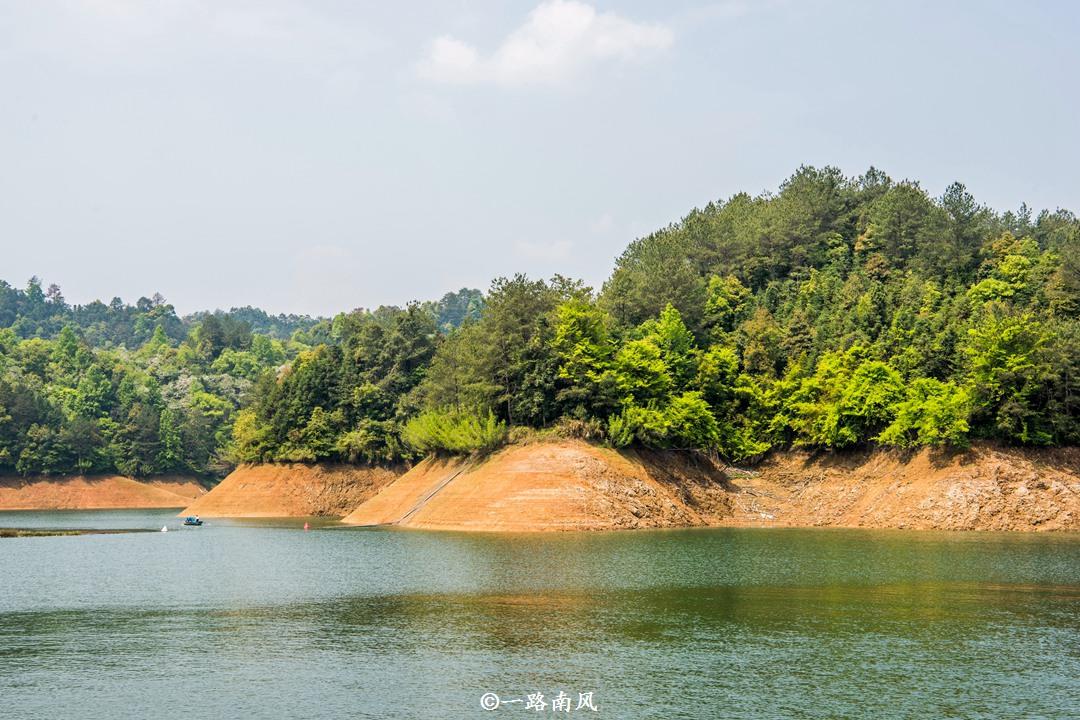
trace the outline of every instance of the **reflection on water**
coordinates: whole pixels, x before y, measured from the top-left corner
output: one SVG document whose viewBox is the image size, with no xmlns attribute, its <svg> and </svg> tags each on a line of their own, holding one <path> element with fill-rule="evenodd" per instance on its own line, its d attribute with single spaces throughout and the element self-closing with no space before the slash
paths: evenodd
<svg viewBox="0 0 1080 720">
<path fill-rule="evenodd" d="M 1080 698 L 1080 537 L 1065 535 L 954 534 L 819 530 L 733 530 L 512 536 L 357 530 L 322 524 L 305 533 L 301 521 L 226 522 L 165 534 L 33 538 L 0 540 L 0 696 L 9 717 L 141 717 L 195 706 L 204 717 L 494 717 L 479 708 L 479 695 L 592 691 L 607 717 L 1073 717 Z M 153 527 L 176 520 L 168 513 L 4 513 L 0 526 Z M 511 705 L 498 713 L 526 716 Z"/>
</svg>

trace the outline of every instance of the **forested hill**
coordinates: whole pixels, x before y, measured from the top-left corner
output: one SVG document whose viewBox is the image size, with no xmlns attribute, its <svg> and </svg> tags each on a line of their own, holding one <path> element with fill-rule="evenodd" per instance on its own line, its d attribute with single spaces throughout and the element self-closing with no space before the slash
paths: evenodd
<svg viewBox="0 0 1080 720">
<path fill-rule="evenodd" d="M 159 294 L 129 305 L 117 299 L 71 306 L 55 284 L 45 289 L 36 277 L 20 290 L 0 280 L 0 473 L 53 474 L 115 472 L 143 476 L 171 472 L 219 476 L 235 464 L 229 446 L 237 410 L 248 405 L 259 377 L 271 377 L 299 354 L 321 344 L 338 344 L 346 314 L 332 320 L 291 315 L 272 315 L 252 307 L 200 313 L 181 318 Z M 479 290 L 462 290 L 416 308 L 448 330 L 478 313 L 483 301 Z M 401 308 L 381 308 L 373 312 L 356 311 L 348 317 L 370 316 L 388 324 Z"/>
<path fill-rule="evenodd" d="M 470 451 L 528 433 L 576 436 L 610 443 L 707 449 L 738 460 L 791 444 L 817 447 L 963 445 L 976 438 L 1030 445 L 1077 443 L 1080 438 L 1080 223 L 1070 211 L 1000 213 L 982 206 L 958 183 L 934 199 L 914 182 L 896 182 L 877 170 L 849 179 L 834 168 L 801 168 L 772 195 L 738 195 L 716 202 L 629 246 L 599 294 L 559 276 L 548 283 L 519 276 L 493 282 L 480 319 L 442 337 L 422 315 L 400 314 L 391 327 L 376 327 L 372 318 L 349 318 L 341 345 L 303 352 L 284 374 L 263 380 L 252 406 L 240 414 L 233 432 L 236 456 L 250 460 L 335 458 L 376 460 L 429 450 Z"/>
<path fill-rule="evenodd" d="M 244 461 L 391 461 L 433 451 L 470 452 L 529 435 L 580 437 L 609 444 L 702 449 L 733 459 L 755 458 L 773 447 L 962 446 L 976 439 L 1027 445 L 1080 443 L 1080 223 L 1070 211 L 998 212 L 981 205 L 959 184 L 934 199 L 916 183 L 894 181 L 875 169 L 851 179 L 834 169 L 801 168 L 772 195 L 739 195 L 714 203 L 629 246 L 599 293 L 561 276 L 545 282 L 522 275 L 494 280 L 487 294 L 465 289 L 434 302 L 340 314 L 330 321 L 270 315 L 251 308 L 179 318 L 161 298 L 70 307 L 57 289 L 0 287 L 0 405 L 0 471 L 59 473 L 81 471 L 220 473 Z"/>
</svg>

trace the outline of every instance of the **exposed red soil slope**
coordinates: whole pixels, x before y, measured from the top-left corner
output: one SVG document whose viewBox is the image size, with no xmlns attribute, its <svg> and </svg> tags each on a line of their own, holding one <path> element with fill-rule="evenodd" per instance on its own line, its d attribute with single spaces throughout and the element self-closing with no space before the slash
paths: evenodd
<svg viewBox="0 0 1080 720">
<path fill-rule="evenodd" d="M 181 476 L 161 476 L 158 477 L 140 480 L 142 484 L 168 491 L 178 495 L 190 501 L 208 493 L 208 488 L 195 479 Z"/>
<path fill-rule="evenodd" d="M 264 464 L 240 466 L 211 491 L 188 506 L 181 514 L 211 517 L 278 517 L 301 516 L 344 516 L 402 474 L 402 469 L 328 464 L 309 465 L 301 464 Z"/>
<path fill-rule="evenodd" d="M 726 469 L 694 453 L 617 451 L 571 440 L 510 446 L 484 459 L 427 459 L 344 518 L 344 522 L 361 525 L 394 524 L 405 527 L 477 531 L 525 531 L 684 527 L 706 525 L 807 526 L 987 530 L 1080 530 L 1080 450 L 1073 448 L 1040 451 L 978 447 L 963 453 L 922 452 L 910 454 L 884 451 L 838 454 L 777 453 L 753 471 Z"/>
<path fill-rule="evenodd" d="M 963 453 L 925 450 L 913 454 L 890 451 L 814 455 L 796 452 L 776 454 L 749 474 L 730 473 L 734 511 L 729 521 L 736 524 L 970 530 L 1080 530 L 1080 448 L 1030 450 L 977 446 Z"/>
<path fill-rule="evenodd" d="M 575 441 L 509 446 L 482 460 L 444 460 L 428 459 L 343 519 L 347 524 L 393 524 L 419 528 L 486 531 L 577 530 L 678 527 L 710 524 L 717 508 L 725 508 L 723 475 L 710 464 L 687 462 L 685 458 L 652 457 L 647 461 L 634 452 L 624 453 Z M 651 464 L 666 464 L 672 467 L 662 475 L 650 471 Z"/>
<path fill-rule="evenodd" d="M 170 476 L 141 481 L 121 476 L 76 476 L 56 478 L 34 477 L 27 478 L 15 477 L 0 478 L 0 510 L 104 509 L 182 507 L 206 492 L 205 488 L 192 478 Z"/>
<path fill-rule="evenodd" d="M 444 459 L 430 457 L 418 464 L 344 517 L 342 521 L 350 524 L 377 525 L 396 523 L 406 517 L 414 507 L 421 503 L 439 489 L 444 482 L 453 478 L 469 465 L 468 461 L 457 459 Z"/>
</svg>

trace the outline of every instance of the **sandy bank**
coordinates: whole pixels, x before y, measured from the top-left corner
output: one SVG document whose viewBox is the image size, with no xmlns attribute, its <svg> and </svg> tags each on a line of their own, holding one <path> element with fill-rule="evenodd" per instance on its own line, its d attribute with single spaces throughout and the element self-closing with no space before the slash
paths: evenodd
<svg viewBox="0 0 1080 720">
<path fill-rule="evenodd" d="M 757 468 L 745 470 L 726 469 L 694 453 L 619 451 L 571 441 L 510 446 L 482 460 L 428 458 L 345 517 L 345 523 L 466 531 L 527 531 L 686 527 L 709 525 L 806 526 L 987 530 L 1080 530 L 1080 450 L 1073 448 L 1040 451 L 978 447 L 962 453 L 880 451 L 839 454 L 777 453 Z"/>
<path fill-rule="evenodd" d="M 106 509 L 182 507 L 206 492 L 205 488 L 193 478 L 169 476 L 140 481 L 121 476 L 77 476 L 56 478 L 36 477 L 0 477 L 0 510 Z"/>
<path fill-rule="evenodd" d="M 185 508 L 180 515 L 196 514 L 206 517 L 280 517 L 325 515 L 342 516 L 355 508 L 400 475 L 403 470 L 383 468 L 328 464 L 311 465 L 299 464 L 263 464 L 241 466 L 229 475 L 214 489 Z"/>
</svg>

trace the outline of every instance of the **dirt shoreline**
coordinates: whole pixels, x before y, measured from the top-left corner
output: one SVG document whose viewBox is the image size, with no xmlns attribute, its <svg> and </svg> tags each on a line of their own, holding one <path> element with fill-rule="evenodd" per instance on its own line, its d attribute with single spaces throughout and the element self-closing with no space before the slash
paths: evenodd
<svg viewBox="0 0 1080 720">
<path fill-rule="evenodd" d="M 1019 531 L 1080 530 L 1080 448 L 1024 449 L 977 445 L 965 451 L 922 450 L 917 452 L 880 451 L 812 454 L 798 451 L 776 454 L 748 472 L 728 471 L 735 511 L 724 522 L 729 525 Z"/>
<path fill-rule="evenodd" d="M 880 450 L 856 453 L 779 452 L 753 469 L 728 468 L 698 454 L 675 451 L 617 451 L 574 441 L 511 445 L 484 459 L 427 459 L 343 519 L 344 523 L 462 531 L 511 531 L 597 530 L 713 526 L 886 528 L 1030 531 L 1080 531 L 1080 448 L 1038 450 L 977 446 L 962 452 L 923 451 L 908 453 Z"/>
<path fill-rule="evenodd" d="M 180 476 L 163 476 L 140 480 L 118 475 L 99 476 L 29 477 L 0 477 L 0 510 L 73 510 L 96 509 L 145 509 L 183 507 L 208 491 L 196 478 Z"/>
<path fill-rule="evenodd" d="M 1080 531 L 1080 448 L 1026 449 L 979 445 L 965 451 L 874 451 L 838 453 L 778 452 L 752 468 L 728 467 L 696 453 L 676 451 L 615 450 L 578 441 L 547 441 L 508 446 L 484 458 L 429 458 L 408 469 L 325 464 L 275 464 L 243 466 L 181 512 L 209 517 L 341 517 L 345 524 L 482 532 L 513 532 L 700 527 L 712 526 L 888 528 L 1020 531 Z"/>
<path fill-rule="evenodd" d="M 276 517 L 343 516 L 406 472 L 404 467 L 369 467 L 338 464 L 292 464 L 241 465 L 210 492 L 187 505 L 179 515 L 199 515 L 203 517 Z"/>
</svg>

